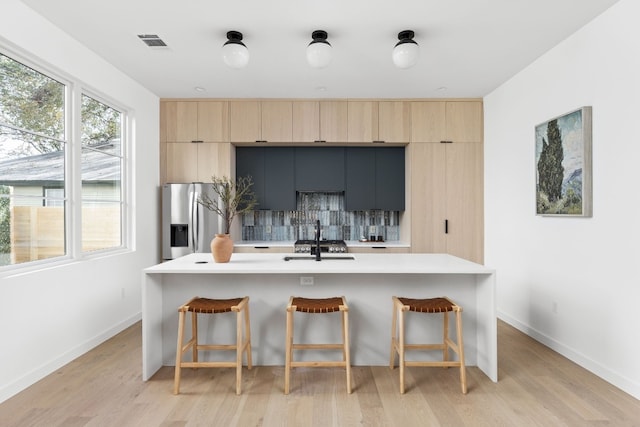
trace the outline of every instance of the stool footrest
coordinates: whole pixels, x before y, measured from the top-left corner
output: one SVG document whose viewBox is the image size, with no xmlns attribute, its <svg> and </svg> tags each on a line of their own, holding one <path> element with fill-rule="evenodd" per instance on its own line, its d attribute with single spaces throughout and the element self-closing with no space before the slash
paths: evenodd
<svg viewBox="0 0 640 427">
<path fill-rule="evenodd" d="M 346 361 L 292 361 L 290 364 L 291 367 L 346 367 Z"/>
<path fill-rule="evenodd" d="M 218 361 L 213 361 L 209 362 L 182 362 L 181 365 L 182 368 L 204 368 L 225 367 L 231 367 L 236 368 L 238 364 L 234 361 L 232 362 Z"/>
<path fill-rule="evenodd" d="M 422 367 L 460 367 L 460 361 L 434 361 L 430 362 L 426 361 L 405 361 L 405 366 Z"/>
<path fill-rule="evenodd" d="M 299 344 L 293 344 L 291 348 L 300 350 L 309 349 L 324 349 L 329 350 L 336 349 L 343 350 L 344 348 L 344 344 L 301 344 L 297 343 Z"/>
</svg>

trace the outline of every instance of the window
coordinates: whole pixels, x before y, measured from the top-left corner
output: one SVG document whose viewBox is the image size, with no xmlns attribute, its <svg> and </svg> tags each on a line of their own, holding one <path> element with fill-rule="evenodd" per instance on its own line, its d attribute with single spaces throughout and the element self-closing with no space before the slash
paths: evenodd
<svg viewBox="0 0 640 427">
<path fill-rule="evenodd" d="M 81 111 L 82 133 L 81 177 L 82 181 L 82 251 L 87 252 L 121 246 L 122 233 L 121 228 L 122 193 L 121 185 L 122 155 L 121 147 L 122 133 L 122 113 L 111 107 L 89 96 L 83 94 Z"/>
<path fill-rule="evenodd" d="M 74 96 L 74 88 L 80 85 L 54 77 L 54 73 L 38 70 L 0 52 L 0 269 L 6 266 L 123 247 L 123 216 L 124 200 L 122 186 L 124 113 L 93 95 L 84 93 Z M 80 128 L 78 140 L 71 140 L 69 129 Z M 79 99 L 81 105 L 74 109 L 73 101 Z M 80 242 L 81 248 L 74 248 L 75 241 Z M 79 204 L 81 208 L 71 208 Z"/>
</svg>

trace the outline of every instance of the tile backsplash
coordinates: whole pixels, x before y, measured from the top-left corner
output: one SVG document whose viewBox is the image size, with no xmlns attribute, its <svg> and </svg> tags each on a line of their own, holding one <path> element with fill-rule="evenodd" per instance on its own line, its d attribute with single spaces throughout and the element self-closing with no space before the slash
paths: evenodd
<svg viewBox="0 0 640 427">
<path fill-rule="evenodd" d="M 246 241 L 294 241 L 300 239 L 313 239 L 316 220 L 321 222 L 322 237 L 326 239 L 357 240 L 373 235 L 380 236 L 386 241 L 398 241 L 400 236 L 399 223 L 400 211 L 383 211 L 379 210 L 363 211 L 344 211 L 344 193 L 336 193 L 298 192 L 295 211 L 278 211 L 258 210 L 242 215 L 242 239 Z"/>
</svg>

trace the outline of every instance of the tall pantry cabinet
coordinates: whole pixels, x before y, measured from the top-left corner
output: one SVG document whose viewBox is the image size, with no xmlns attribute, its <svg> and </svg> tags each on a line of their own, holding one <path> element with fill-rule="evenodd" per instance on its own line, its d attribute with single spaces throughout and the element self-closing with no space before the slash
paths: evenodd
<svg viewBox="0 0 640 427">
<path fill-rule="evenodd" d="M 412 101 L 412 135 L 410 151 L 412 217 L 411 222 L 411 242 L 412 252 L 447 253 L 483 264 L 483 149 L 482 104 L 478 101 Z"/>
</svg>

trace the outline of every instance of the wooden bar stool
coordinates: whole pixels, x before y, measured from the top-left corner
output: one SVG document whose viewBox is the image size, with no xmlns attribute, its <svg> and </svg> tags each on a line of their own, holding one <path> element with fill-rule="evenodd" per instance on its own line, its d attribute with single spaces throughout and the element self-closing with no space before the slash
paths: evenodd
<svg viewBox="0 0 640 427">
<path fill-rule="evenodd" d="M 462 308 L 447 298 L 443 297 L 426 299 L 413 299 L 393 296 L 393 309 L 390 366 L 393 370 L 396 353 L 399 357 L 400 379 L 400 392 L 404 394 L 404 366 L 422 366 L 459 367 L 462 393 L 467 394 L 462 327 Z M 406 344 L 405 339 L 405 315 L 407 311 L 426 313 L 443 313 L 443 342 L 435 344 Z M 443 361 L 405 361 L 405 354 L 406 350 L 443 350 Z M 457 344 L 449 338 L 449 312 L 454 312 L 456 317 Z M 449 349 L 453 350 L 458 356 L 458 361 L 449 361 Z"/>
<path fill-rule="evenodd" d="M 174 384 L 174 394 L 179 394 L 181 368 L 189 368 L 236 367 L 236 394 L 241 394 L 241 382 L 243 353 L 246 353 L 248 370 L 252 367 L 250 323 L 249 312 L 249 297 L 226 299 L 212 299 L 196 297 L 180 307 Z M 236 312 L 236 344 L 199 344 L 197 333 L 197 314 L 214 314 Z M 227 351 L 236 350 L 236 361 L 220 361 L 202 362 L 198 361 L 198 354 L 200 350 L 206 351 L 221 350 Z M 186 312 L 191 312 L 192 326 L 192 337 L 187 343 L 183 345 L 185 324 L 185 316 Z M 192 362 L 186 362 L 182 360 L 182 355 L 190 349 L 192 350 Z M 244 340 L 243 337 L 243 313 L 244 315 Z"/>
<path fill-rule="evenodd" d="M 346 367 L 346 374 L 347 392 L 351 394 L 351 374 L 349 344 L 348 307 L 344 296 L 321 299 L 312 299 L 292 296 L 289 301 L 287 308 L 286 333 L 285 387 L 284 393 L 289 395 L 290 381 L 290 372 L 292 367 Z M 342 343 L 332 344 L 306 344 L 293 342 L 293 326 L 294 313 L 295 311 L 306 313 L 322 313 L 341 312 L 342 316 Z M 327 349 L 331 350 L 342 349 L 342 361 L 293 361 L 293 350 L 306 350 L 308 349 Z"/>
</svg>

